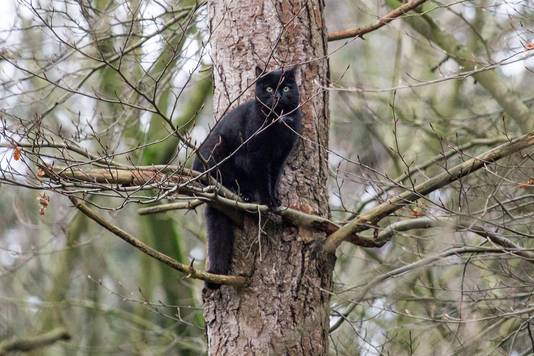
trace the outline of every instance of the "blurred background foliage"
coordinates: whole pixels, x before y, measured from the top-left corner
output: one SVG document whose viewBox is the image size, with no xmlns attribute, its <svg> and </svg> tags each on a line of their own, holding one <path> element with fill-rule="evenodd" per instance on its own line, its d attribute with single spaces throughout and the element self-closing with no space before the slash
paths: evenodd
<svg viewBox="0 0 534 356">
<path fill-rule="evenodd" d="M 202 284 L 146 257 L 76 211 L 66 197 L 48 192 L 50 203 L 41 216 L 39 201 L 41 184 L 25 150 L 18 160 L 14 148 L 32 135 L 33 142 L 67 142 L 100 157 L 131 165 L 188 164 L 191 146 L 204 138 L 213 122 L 211 106 L 211 76 L 207 5 L 193 1 L 94 0 L 80 2 L 10 0 L 2 2 L 0 37 L 1 168 L 0 209 L 0 340 L 14 336 L 34 335 L 63 325 L 73 338 L 41 350 L 37 354 L 200 354 L 206 352 L 200 296 Z M 331 93 L 330 198 L 332 218 L 341 222 L 402 191 L 392 180 L 411 171 L 401 182 L 406 189 L 471 157 L 532 128 L 533 76 L 534 18 L 532 1 L 427 1 L 422 7 L 361 38 L 330 42 Z M 332 304 L 331 352 L 344 355 L 413 354 L 527 354 L 532 351 L 533 265 L 516 255 L 490 252 L 454 253 L 380 281 L 383 274 L 459 246 L 494 246 L 488 240 L 456 224 L 457 219 L 467 219 L 467 225 L 480 224 L 526 248 L 533 248 L 534 166 L 532 151 L 513 156 L 440 190 L 383 221 L 376 234 L 390 223 L 423 217 L 443 223 L 436 227 L 396 233 L 394 240 L 379 250 L 344 246 L 338 255 Z M 94 205 L 104 209 L 116 224 L 138 235 L 148 244 L 183 263 L 203 264 L 205 239 L 200 210 L 139 216 L 136 203 L 158 198 L 155 192 L 133 191 L 110 196 L 103 193 L 87 196 Z M 330 32 L 370 24 L 399 4 L 396 0 L 381 2 L 332 0 L 325 5 L 326 26 Z M 69 151 L 44 147 L 40 154 L 75 160 Z"/>
</svg>

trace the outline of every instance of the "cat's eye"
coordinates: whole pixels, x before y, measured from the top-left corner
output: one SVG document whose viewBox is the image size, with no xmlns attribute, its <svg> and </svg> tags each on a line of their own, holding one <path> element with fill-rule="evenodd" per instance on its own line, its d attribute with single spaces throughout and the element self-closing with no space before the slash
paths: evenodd
<svg viewBox="0 0 534 356">
<path fill-rule="evenodd" d="M 289 87 L 288 86 L 284 86 L 283 88 L 283 92 L 288 92 L 289 91 Z"/>
<path fill-rule="evenodd" d="M 272 93 L 273 92 L 273 88 L 271 87 L 267 87 L 266 90 L 268 93 Z"/>
</svg>

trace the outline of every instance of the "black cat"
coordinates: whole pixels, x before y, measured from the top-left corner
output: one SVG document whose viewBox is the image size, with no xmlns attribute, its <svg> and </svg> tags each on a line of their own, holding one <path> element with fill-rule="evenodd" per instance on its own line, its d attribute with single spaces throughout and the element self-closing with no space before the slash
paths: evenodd
<svg viewBox="0 0 534 356">
<path fill-rule="evenodd" d="M 228 113 L 219 121 L 199 148 L 198 152 L 206 162 L 206 165 L 197 157 L 193 164 L 193 169 L 202 172 L 209 170 L 210 176 L 215 178 L 227 188 L 240 195 L 244 200 L 276 207 L 280 205 L 276 190 L 278 181 L 282 173 L 284 164 L 296 141 L 300 127 L 299 93 L 295 77 L 295 68 L 287 70 L 279 69 L 265 74 L 260 68 L 256 68 L 257 81 L 255 91 L 256 98 L 241 105 Z M 208 271 L 217 274 L 228 274 L 230 269 L 234 240 L 234 225 L 228 217 L 209 205 L 206 210 L 208 242 Z M 207 283 L 207 288 L 218 288 L 219 284 Z"/>
</svg>

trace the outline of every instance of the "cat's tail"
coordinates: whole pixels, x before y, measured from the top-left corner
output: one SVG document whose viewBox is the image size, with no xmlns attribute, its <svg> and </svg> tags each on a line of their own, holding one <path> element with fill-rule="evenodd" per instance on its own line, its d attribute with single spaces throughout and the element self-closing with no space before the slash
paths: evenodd
<svg viewBox="0 0 534 356">
<path fill-rule="evenodd" d="M 205 212 L 207 228 L 208 242 L 208 272 L 217 274 L 228 275 L 230 268 L 232 259 L 234 240 L 234 225 L 231 219 L 213 207 L 207 206 Z M 220 284 L 206 282 L 206 287 L 212 289 L 216 289 L 220 287 Z"/>
</svg>

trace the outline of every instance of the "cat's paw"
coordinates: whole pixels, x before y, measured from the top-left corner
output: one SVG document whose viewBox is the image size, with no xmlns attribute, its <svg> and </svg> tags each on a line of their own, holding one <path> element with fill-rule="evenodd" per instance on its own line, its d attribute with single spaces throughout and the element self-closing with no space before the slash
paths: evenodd
<svg viewBox="0 0 534 356">
<path fill-rule="evenodd" d="M 277 197 L 270 197 L 266 203 L 266 204 L 270 209 L 274 210 L 279 207 L 281 206 L 281 202 L 279 198 Z"/>
</svg>

